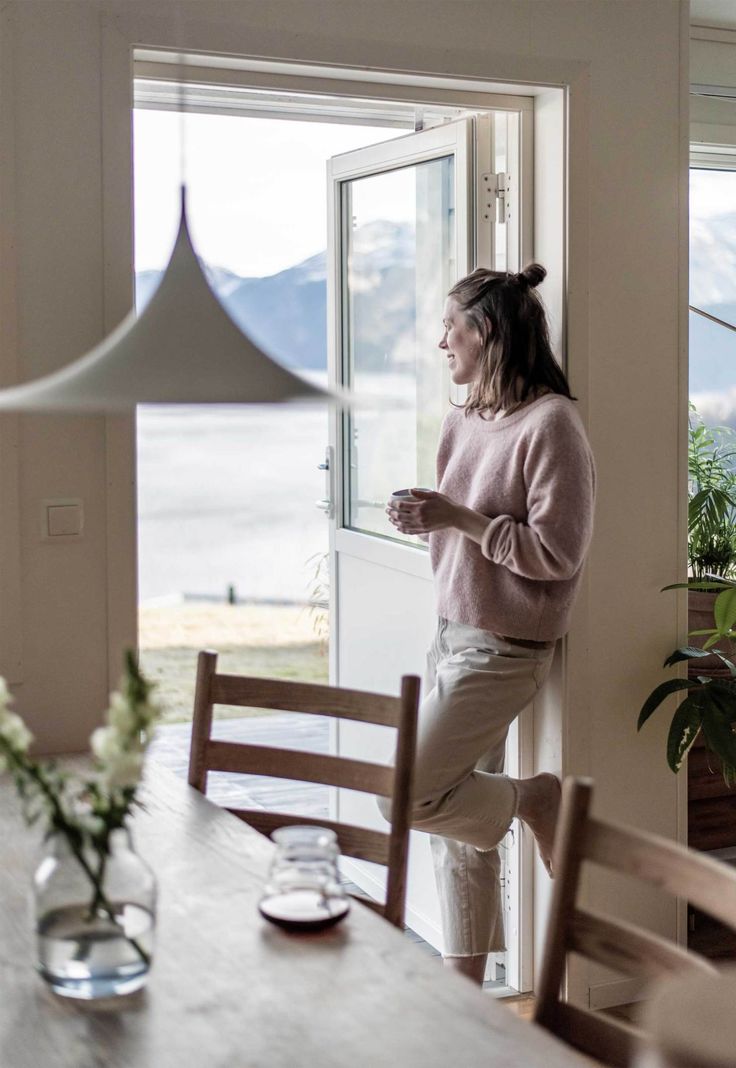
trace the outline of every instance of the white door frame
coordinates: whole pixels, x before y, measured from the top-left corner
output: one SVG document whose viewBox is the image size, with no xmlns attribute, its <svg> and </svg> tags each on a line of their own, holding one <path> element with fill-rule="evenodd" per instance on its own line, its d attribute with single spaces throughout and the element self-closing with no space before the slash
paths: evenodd
<svg viewBox="0 0 736 1068">
<path fill-rule="evenodd" d="M 509 269 L 531 258 L 533 245 L 533 175 L 534 97 L 540 95 L 541 87 L 533 85 L 504 85 L 504 93 L 488 91 L 494 83 L 479 82 L 458 88 L 458 83 L 446 78 L 426 79 L 419 75 L 395 83 L 390 74 L 342 69 L 328 68 L 310 68 L 297 64 L 228 57 L 226 66 L 209 68 L 207 56 L 190 57 L 197 66 L 196 81 L 207 84 L 272 88 L 309 93 L 320 91 L 338 98 L 358 91 L 363 99 L 377 102 L 402 101 L 409 105 L 465 109 L 475 111 L 490 110 L 518 112 L 518 148 L 523 186 L 510 194 L 518 217 L 518 241 L 509 241 Z M 179 74 L 180 51 L 155 50 L 135 48 L 135 75 L 165 82 L 176 81 Z M 523 911 L 517 913 L 523 924 L 522 915 L 529 921 L 527 928 L 531 932 L 533 905 L 531 891 L 531 842 L 525 841 L 520 847 L 527 858 L 520 870 L 521 877 L 517 885 L 507 886 L 506 893 L 525 903 Z M 512 774 L 529 774 L 534 761 L 531 748 L 534 736 L 532 717 L 528 714 L 519 725 L 523 764 L 508 767 Z M 533 946 L 530 937 L 519 968 L 518 989 L 531 989 Z M 429 571 L 426 556 L 407 549 L 414 556 L 421 557 L 408 567 Z M 334 506 L 342 508 L 342 486 L 333 480 Z M 366 536 L 350 531 L 341 531 L 340 536 L 369 540 Z M 201 110 L 217 111 L 211 101 L 205 101 Z M 477 244 L 478 259 L 482 260 L 482 237 Z"/>
</svg>

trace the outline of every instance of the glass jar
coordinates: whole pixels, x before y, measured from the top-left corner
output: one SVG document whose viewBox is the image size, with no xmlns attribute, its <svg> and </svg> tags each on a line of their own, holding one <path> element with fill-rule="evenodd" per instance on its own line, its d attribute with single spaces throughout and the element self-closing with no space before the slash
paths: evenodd
<svg viewBox="0 0 736 1068">
<path fill-rule="evenodd" d="M 33 876 L 33 889 L 37 943 L 37 966 L 41 975 L 56 993 L 70 998 L 91 999 L 131 993 L 145 984 L 151 963 L 155 924 L 156 884 L 152 871 L 134 850 L 128 829 L 117 829 L 110 835 L 110 853 L 103 857 L 93 849 L 84 849 L 79 857 L 72 849 L 66 835 L 53 834 L 44 844 L 42 856 Z"/>
<path fill-rule="evenodd" d="M 262 915 L 273 923 L 292 931 L 316 931 L 334 925 L 348 913 L 350 905 L 338 873 L 339 850 L 335 833 L 323 826 L 284 826 L 271 834 L 276 847 L 270 868 L 267 884 L 259 905 Z"/>
</svg>

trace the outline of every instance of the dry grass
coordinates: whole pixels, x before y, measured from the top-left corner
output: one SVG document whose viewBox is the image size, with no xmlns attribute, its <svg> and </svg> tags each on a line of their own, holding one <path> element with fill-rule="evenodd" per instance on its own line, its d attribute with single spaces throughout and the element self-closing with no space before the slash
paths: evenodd
<svg viewBox="0 0 736 1068">
<path fill-rule="evenodd" d="M 314 621 L 307 607 L 299 606 L 203 604 L 187 603 L 160 607 L 142 606 L 139 618 L 141 668 L 158 686 L 158 696 L 164 708 L 164 722 L 182 722 L 191 718 L 197 652 L 205 648 L 215 649 L 220 655 L 217 667 L 227 672 L 326 682 L 328 677 L 327 651 L 314 632 Z M 263 710 L 228 709 L 219 708 L 219 718 L 240 717 L 249 714 L 264 714 Z"/>
</svg>

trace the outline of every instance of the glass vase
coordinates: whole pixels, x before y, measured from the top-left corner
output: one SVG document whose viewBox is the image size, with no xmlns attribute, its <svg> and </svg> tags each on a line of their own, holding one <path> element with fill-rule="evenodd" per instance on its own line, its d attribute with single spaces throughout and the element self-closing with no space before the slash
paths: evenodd
<svg viewBox="0 0 736 1068">
<path fill-rule="evenodd" d="M 117 829 L 110 835 L 110 853 L 102 856 L 92 848 L 75 852 L 65 835 L 55 833 L 45 842 L 42 855 L 33 877 L 33 888 L 37 945 L 37 969 L 56 994 L 86 1000 L 130 993 L 144 986 L 151 964 L 155 924 L 156 884 L 152 871 L 134 850 L 128 829 Z"/>
</svg>

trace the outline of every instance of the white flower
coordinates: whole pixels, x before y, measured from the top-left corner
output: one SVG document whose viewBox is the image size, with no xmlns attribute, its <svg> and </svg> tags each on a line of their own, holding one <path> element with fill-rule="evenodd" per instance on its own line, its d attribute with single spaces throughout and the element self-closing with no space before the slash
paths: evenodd
<svg viewBox="0 0 736 1068">
<path fill-rule="evenodd" d="M 109 724 L 122 735 L 128 736 L 135 733 L 138 718 L 135 711 L 127 700 L 118 692 L 113 692 L 110 697 L 110 705 L 107 717 Z"/>
<path fill-rule="evenodd" d="M 5 711 L 0 714 L 0 736 L 14 751 L 26 752 L 31 744 L 33 737 L 20 716 L 15 713 Z"/>
<path fill-rule="evenodd" d="M 103 772 L 104 779 L 111 789 L 137 786 L 142 774 L 144 756 L 141 751 L 121 751 L 115 757 L 106 762 Z"/>
<path fill-rule="evenodd" d="M 6 680 L 0 675 L 0 709 L 5 710 L 12 701 L 13 699 L 7 687 Z"/>
<path fill-rule="evenodd" d="M 95 729 L 90 738 L 90 746 L 94 755 L 101 763 L 105 764 L 117 758 L 122 751 L 120 736 L 114 727 L 106 726 Z"/>
</svg>

